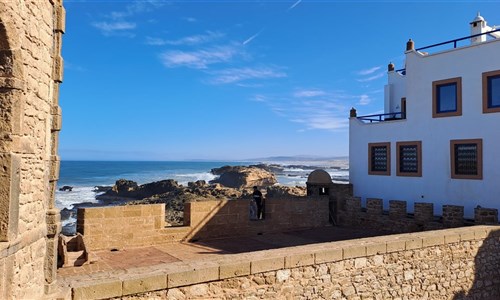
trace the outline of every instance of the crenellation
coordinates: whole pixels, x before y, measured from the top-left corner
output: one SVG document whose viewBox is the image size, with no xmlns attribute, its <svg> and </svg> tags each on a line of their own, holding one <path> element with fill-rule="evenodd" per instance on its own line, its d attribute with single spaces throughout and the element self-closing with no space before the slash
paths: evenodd
<svg viewBox="0 0 500 300">
<path fill-rule="evenodd" d="M 464 208 L 463 206 L 451 205 L 443 205 L 443 215 L 442 213 L 443 221 L 443 225 L 446 227 L 459 227 L 463 225 L 464 213 Z"/>
<path fill-rule="evenodd" d="M 399 219 L 403 218 L 407 216 L 407 203 L 406 201 L 398 200 L 390 200 L 389 203 L 389 217 L 392 219 Z"/>
<path fill-rule="evenodd" d="M 415 202 L 414 205 L 414 217 L 417 224 L 422 225 L 433 221 L 434 217 L 434 208 L 433 203 Z"/>
</svg>

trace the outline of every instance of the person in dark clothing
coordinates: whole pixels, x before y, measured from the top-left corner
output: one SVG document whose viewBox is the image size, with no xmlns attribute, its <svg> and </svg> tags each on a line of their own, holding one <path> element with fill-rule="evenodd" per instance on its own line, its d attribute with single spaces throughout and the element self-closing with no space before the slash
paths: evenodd
<svg viewBox="0 0 500 300">
<path fill-rule="evenodd" d="M 253 189 L 254 189 L 253 194 L 253 199 L 255 202 L 257 206 L 257 219 L 262 219 L 263 200 L 262 193 L 259 191 L 257 186 L 254 186 Z"/>
</svg>

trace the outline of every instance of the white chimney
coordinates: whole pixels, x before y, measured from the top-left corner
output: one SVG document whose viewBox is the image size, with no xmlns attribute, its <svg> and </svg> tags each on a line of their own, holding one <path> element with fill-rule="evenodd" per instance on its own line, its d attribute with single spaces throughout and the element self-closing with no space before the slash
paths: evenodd
<svg viewBox="0 0 500 300">
<path fill-rule="evenodd" d="M 478 12 L 476 17 L 475 18 L 471 23 L 470 21 L 471 31 L 471 36 L 474 35 L 481 34 L 490 30 L 487 29 L 491 29 L 486 24 L 486 23 L 485 19 L 481 16 L 479 12 Z M 486 41 L 486 35 L 480 35 L 482 36 L 478 36 L 471 38 L 471 44 L 475 44 L 480 43 Z"/>
<path fill-rule="evenodd" d="M 499 32 L 500 26 L 488 26 L 487 23 L 483 17 L 478 13 L 474 20 L 470 23 L 471 27 L 471 35 L 486 33 L 488 32 L 488 34 L 483 34 L 483 35 L 471 38 L 471 44 L 475 44 L 487 41 L 487 35 L 488 35 L 493 38 L 498 39 L 500 38 L 500 30 Z"/>
</svg>

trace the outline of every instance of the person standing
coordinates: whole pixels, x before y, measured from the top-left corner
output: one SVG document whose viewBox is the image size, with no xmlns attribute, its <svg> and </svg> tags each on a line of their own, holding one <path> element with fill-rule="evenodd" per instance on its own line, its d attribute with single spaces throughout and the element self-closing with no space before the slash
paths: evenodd
<svg viewBox="0 0 500 300">
<path fill-rule="evenodd" d="M 259 191 L 257 186 L 254 186 L 253 189 L 254 189 L 253 194 L 253 199 L 255 202 L 257 206 L 257 219 L 262 219 L 262 215 L 263 201 L 262 193 Z"/>
</svg>

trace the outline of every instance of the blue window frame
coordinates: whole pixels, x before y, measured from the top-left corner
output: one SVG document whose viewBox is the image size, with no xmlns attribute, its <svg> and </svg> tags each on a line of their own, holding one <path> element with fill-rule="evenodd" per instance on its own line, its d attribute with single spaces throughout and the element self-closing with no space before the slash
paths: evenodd
<svg viewBox="0 0 500 300">
<path fill-rule="evenodd" d="M 483 90 L 482 88 L 483 96 L 483 113 L 489 113 L 500 112 L 500 70 L 496 71 L 487 72 L 483 73 Z"/>
<path fill-rule="evenodd" d="M 459 76 L 458 78 L 454 78 L 443 80 L 433 82 L 433 117 L 435 118 L 439 117 L 458 116 L 462 115 L 462 104 L 461 79 Z"/>
<path fill-rule="evenodd" d="M 500 75 L 496 75 L 498 76 L 492 76 L 488 78 L 488 83 L 487 81 L 488 87 L 487 91 L 488 93 L 488 107 L 492 108 L 496 107 L 500 107 Z"/>
<path fill-rule="evenodd" d="M 438 85 L 436 93 L 437 93 L 437 113 L 453 112 L 457 112 L 457 83 L 450 83 L 448 84 Z"/>
</svg>

